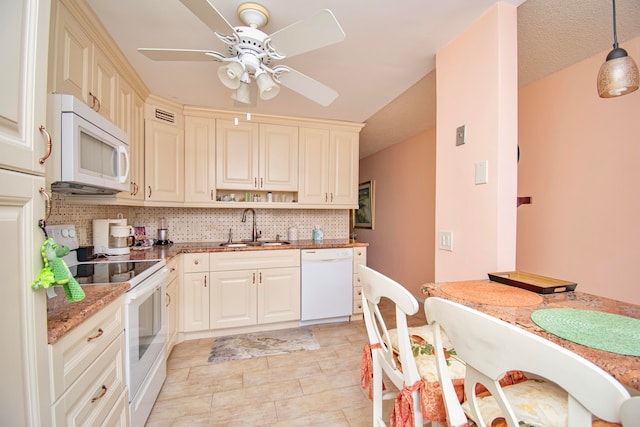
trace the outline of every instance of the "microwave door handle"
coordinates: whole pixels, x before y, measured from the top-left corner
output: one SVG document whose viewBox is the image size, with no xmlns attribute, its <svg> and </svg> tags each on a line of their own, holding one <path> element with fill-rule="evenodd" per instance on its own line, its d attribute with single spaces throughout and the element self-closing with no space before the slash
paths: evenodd
<svg viewBox="0 0 640 427">
<path fill-rule="evenodd" d="M 129 175 L 130 166 L 130 162 L 128 153 L 125 146 L 119 146 L 118 148 L 119 156 L 120 159 L 120 155 L 124 155 L 124 156 L 126 163 L 126 169 L 124 175 L 123 175 L 119 177 L 120 183 L 124 183 L 126 182 Z"/>
</svg>

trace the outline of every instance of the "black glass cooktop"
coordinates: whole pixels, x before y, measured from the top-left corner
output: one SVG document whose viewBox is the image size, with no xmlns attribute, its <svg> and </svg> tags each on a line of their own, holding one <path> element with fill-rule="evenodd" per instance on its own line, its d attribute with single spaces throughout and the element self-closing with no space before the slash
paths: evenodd
<svg viewBox="0 0 640 427">
<path fill-rule="evenodd" d="M 138 261 L 126 260 L 124 261 L 108 261 L 85 263 L 80 263 L 74 266 L 69 267 L 76 280 L 81 284 L 120 283 L 134 281 L 134 278 L 139 277 L 144 273 L 147 274 L 151 271 L 161 267 L 158 260 L 146 261 Z"/>
</svg>

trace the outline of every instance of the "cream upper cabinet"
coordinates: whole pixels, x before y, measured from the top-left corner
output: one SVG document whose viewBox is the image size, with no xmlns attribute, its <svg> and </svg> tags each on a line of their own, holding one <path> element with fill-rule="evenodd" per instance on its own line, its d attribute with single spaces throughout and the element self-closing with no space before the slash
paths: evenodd
<svg viewBox="0 0 640 427">
<path fill-rule="evenodd" d="M 215 201 L 216 176 L 215 172 L 216 168 L 215 156 L 216 146 L 216 119 L 208 118 L 185 116 L 185 202 L 208 202 Z"/>
<path fill-rule="evenodd" d="M 168 108 L 158 103 L 158 105 L 147 103 L 145 107 L 145 201 L 184 202 L 184 141 L 183 116 L 174 109 Z"/>
<path fill-rule="evenodd" d="M 303 204 L 327 204 L 353 207 L 357 205 L 359 132 L 352 131 L 334 130 L 311 128 L 300 128 L 300 150 L 299 160 L 300 170 L 299 193 L 299 202 Z"/>
<path fill-rule="evenodd" d="M 47 52 L 49 36 L 49 2 L 33 0 L 14 0 L 0 2 L 0 25 L 2 29 L 2 41 L 0 48 L 3 63 L 0 69 L 0 166 L 22 171 L 44 174 L 45 166 L 40 160 L 45 161 L 47 151 L 46 104 Z"/>
<path fill-rule="evenodd" d="M 90 105 L 92 104 L 89 93 L 91 89 L 91 81 L 93 77 L 92 64 L 92 56 L 93 42 L 77 20 L 62 3 L 57 2 L 57 10 L 55 40 L 55 50 L 52 57 L 54 63 L 52 69 L 54 74 L 53 83 L 53 92 L 70 94 Z"/>
<path fill-rule="evenodd" d="M 269 124 L 260 124 L 259 172 L 259 180 L 258 184 L 260 190 L 286 191 L 298 191 L 298 126 L 289 126 Z"/>
<path fill-rule="evenodd" d="M 93 52 L 91 90 L 89 94 L 91 104 L 93 108 L 106 118 L 115 123 L 117 122 L 118 108 L 117 98 L 118 94 L 118 73 L 114 65 L 109 59 L 98 47 L 94 45 Z"/>
<path fill-rule="evenodd" d="M 95 110 L 113 122 L 117 123 L 117 96 L 118 74 L 117 70 L 111 61 L 93 41 L 79 22 L 62 3 L 58 2 L 53 60 L 53 92 L 71 94 L 82 100 Z"/>
<path fill-rule="evenodd" d="M 217 175 L 216 184 L 217 189 L 276 191 L 296 191 L 298 187 L 297 159 L 298 147 L 298 130 L 296 126 L 289 126 L 243 122 L 235 125 L 233 121 L 219 119 L 217 123 L 216 144 L 216 171 Z"/>
<path fill-rule="evenodd" d="M 351 131 L 332 130 L 330 133 L 330 168 L 329 183 L 330 195 L 329 202 L 338 205 L 358 205 L 358 199 L 359 133 Z"/>
<path fill-rule="evenodd" d="M 225 120 L 217 120 L 216 137 L 216 187 L 220 189 L 243 189 L 250 190 L 258 188 L 258 163 L 259 141 L 259 124 L 242 122 L 235 126 L 233 121 Z"/>
<path fill-rule="evenodd" d="M 144 200 L 145 188 L 144 180 L 145 178 L 145 149 L 144 151 L 145 137 L 144 106 L 144 102 L 140 96 L 136 94 L 133 99 L 132 110 L 132 128 L 130 136 L 130 160 L 131 166 L 130 170 L 131 198 L 137 200 Z"/>
</svg>

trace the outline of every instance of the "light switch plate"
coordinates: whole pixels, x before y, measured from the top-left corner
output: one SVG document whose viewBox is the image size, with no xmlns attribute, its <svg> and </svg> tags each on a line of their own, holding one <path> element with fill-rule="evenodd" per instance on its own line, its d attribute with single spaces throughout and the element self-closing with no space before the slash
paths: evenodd
<svg viewBox="0 0 640 427">
<path fill-rule="evenodd" d="M 462 145 L 466 143 L 466 125 L 461 125 L 463 126 L 459 126 L 456 130 L 456 146 L 458 146 Z"/>
<path fill-rule="evenodd" d="M 480 184 L 484 184 L 488 183 L 488 162 L 486 159 L 485 161 L 477 162 L 475 165 L 475 183 L 476 185 Z"/>
</svg>

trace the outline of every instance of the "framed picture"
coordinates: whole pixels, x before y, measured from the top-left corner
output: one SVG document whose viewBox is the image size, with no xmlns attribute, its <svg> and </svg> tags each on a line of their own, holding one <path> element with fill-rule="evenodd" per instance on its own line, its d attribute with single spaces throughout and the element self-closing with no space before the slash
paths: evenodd
<svg viewBox="0 0 640 427">
<path fill-rule="evenodd" d="M 374 214 L 375 210 L 374 199 L 374 181 L 372 180 L 359 184 L 358 201 L 359 208 L 355 210 L 353 218 L 354 228 L 374 229 Z"/>
</svg>

